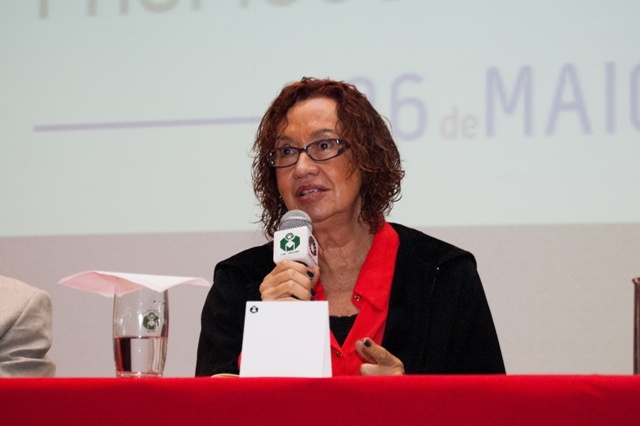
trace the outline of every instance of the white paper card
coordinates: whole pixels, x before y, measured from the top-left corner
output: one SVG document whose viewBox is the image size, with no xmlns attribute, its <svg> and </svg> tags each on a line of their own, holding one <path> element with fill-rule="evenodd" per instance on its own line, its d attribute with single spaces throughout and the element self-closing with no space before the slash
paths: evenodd
<svg viewBox="0 0 640 426">
<path fill-rule="evenodd" d="M 58 283 L 64 285 L 84 291 L 96 293 L 106 297 L 111 297 L 128 293 L 146 287 L 156 291 L 161 292 L 175 286 L 185 284 L 210 287 L 210 283 L 206 280 L 202 278 L 157 275 L 137 274 L 118 272 L 92 271 L 85 271 L 61 279 Z"/>
<path fill-rule="evenodd" d="M 244 332 L 240 368 L 240 377 L 331 377 L 332 373 L 331 367 L 328 301 L 298 302 L 277 302 L 247 302 L 246 306 Z"/>
</svg>

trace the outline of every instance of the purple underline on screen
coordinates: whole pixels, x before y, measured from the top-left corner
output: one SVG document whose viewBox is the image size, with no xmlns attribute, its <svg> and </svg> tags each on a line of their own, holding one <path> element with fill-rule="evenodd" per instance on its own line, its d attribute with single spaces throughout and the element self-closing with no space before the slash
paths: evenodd
<svg viewBox="0 0 640 426">
<path fill-rule="evenodd" d="M 45 125 L 36 125 L 32 128 L 34 132 L 56 132 L 79 131 L 113 130 L 118 129 L 154 128 L 161 127 L 182 127 L 205 126 L 230 125 L 247 124 L 256 124 L 260 122 L 260 118 L 256 117 L 233 117 L 229 118 L 190 119 L 178 120 L 135 121 L 131 122 L 112 122 L 80 123 L 67 124 Z"/>
</svg>

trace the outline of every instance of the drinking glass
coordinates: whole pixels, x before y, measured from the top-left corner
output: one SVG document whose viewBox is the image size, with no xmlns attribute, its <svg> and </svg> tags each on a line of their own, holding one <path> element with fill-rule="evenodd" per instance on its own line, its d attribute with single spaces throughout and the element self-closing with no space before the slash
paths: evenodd
<svg viewBox="0 0 640 426">
<path fill-rule="evenodd" d="M 166 356 L 169 325 L 168 291 L 159 292 L 146 288 L 142 288 L 132 292 L 114 296 L 113 324 L 114 352 L 117 377 L 162 377 Z"/>
</svg>

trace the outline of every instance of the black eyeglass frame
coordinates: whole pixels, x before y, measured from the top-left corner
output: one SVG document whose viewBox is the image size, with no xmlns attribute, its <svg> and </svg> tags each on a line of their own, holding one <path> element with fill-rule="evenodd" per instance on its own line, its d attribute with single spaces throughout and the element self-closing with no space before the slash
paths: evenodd
<svg viewBox="0 0 640 426">
<path fill-rule="evenodd" d="M 287 145 L 282 147 L 277 148 L 269 152 L 266 157 L 268 163 L 271 167 L 278 168 L 283 168 L 295 165 L 298 161 L 302 152 L 305 152 L 313 161 L 326 161 L 338 157 L 351 147 L 346 140 L 339 138 L 325 138 L 310 143 L 304 147 L 300 148 Z M 309 147 L 315 146 L 328 141 L 333 141 L 340 146 L 335 155 L 325 158 L 317 159 L 309 152 Z M 298 152 L 295 158 L 295 161 L 290 164 L 284 165 L 275 165 L 275 156 L 277 152 L 282 150 L 287 149 Z"/>
</svg>

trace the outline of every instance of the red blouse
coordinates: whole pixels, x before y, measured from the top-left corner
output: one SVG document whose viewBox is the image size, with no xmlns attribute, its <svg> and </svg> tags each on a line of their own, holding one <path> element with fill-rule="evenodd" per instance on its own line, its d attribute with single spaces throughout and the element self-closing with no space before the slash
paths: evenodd
<svg viewBox="0 0 640 426">
<path fill-rule="evenodd" d="M 333 376 L 346 375 L 360 375 L 360 367 L 363 362 L 355 350 L 355 341 L 366 337 L 371 338 L 376 344 L 381 344 L 387 317 L 390 291 L 395 268 L 395 262 L 399 244 L 399 238 L 396 232 L 386 221 L 382 228 L 376 233 L 371 247 L 359 274 L 353 291 L 352 300 L 353 305 L 359 309 L 355 322 L 341 347 L 331 333 L 331 346 L 332 372 Z M 316 294 L 313 300 L 327 300 L 320 280 L 314 288 Z"/>
</svg>

